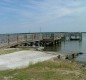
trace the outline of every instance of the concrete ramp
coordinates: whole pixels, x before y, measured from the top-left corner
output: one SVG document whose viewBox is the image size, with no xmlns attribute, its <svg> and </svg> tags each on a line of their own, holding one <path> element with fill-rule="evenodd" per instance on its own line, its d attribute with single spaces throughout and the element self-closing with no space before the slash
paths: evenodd
<svg viewBox="0 0 86 80">
<path fill-rule="evenodd" d="M 2 55 L 0 55 L 0 70 L 14 69 L 17 68 L 23 68 L 29 66 L 30 64 L 34 64 L 35 63 L 44 61 L 57 56 L 58 55 L 48 54 L 44 52 L 36 51 L 29 51 L 25 50 L 27 51 L 20 51 L 8 54 Z"/>
</svg>

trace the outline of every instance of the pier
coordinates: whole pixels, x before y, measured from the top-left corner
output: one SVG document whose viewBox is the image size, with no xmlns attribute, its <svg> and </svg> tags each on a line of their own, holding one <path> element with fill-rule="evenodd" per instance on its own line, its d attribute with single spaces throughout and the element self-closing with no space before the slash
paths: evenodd
<svg viewBox="0 0 86 80">
<path fill-rule="evenodd" d="M 61 44 L 61 41 L 64 40 L 82 40 L 82 33 L 76 32 L 42 32 L 40 33 L 25 33 L 11 34 L 0 34 L 0 47 L 21 47 L 26 46 L 24 47 L 33 46 L 35 45 L 36 46 L 55 46 Z"/>
<path fill-rule="evenodd" d="M 67 33 L 63 33 L 64 35 L 65 40 L 82 40 L 82 33 L 80 32 L 71 32 L 69 33 L 68 31 Z"/>
</svg>

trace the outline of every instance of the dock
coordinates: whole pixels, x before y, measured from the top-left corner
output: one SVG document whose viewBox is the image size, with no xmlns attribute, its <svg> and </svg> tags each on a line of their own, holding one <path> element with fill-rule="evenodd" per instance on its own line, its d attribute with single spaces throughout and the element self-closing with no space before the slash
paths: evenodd
<svg viewBox="0 0 86 80">
<path fill-rule="evenodd" d="M 63 40 L 82 40 L 82 33 L 80 32 L 42 32 L 40 33 L 22 33 L 8 34 L 0 34 L 0 48 L 5 47 L 24 47 L 35 46 L 33 45 L 38 46 L 56 46 L 62 43 L 60 42 Z"/>
</svg>

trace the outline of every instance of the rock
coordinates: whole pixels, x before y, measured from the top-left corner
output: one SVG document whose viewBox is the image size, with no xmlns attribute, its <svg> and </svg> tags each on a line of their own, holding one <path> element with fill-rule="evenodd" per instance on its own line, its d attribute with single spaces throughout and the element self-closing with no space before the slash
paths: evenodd
<svg viewBox="0 0 86 80">
<path fill-rule="evenodd" d="M 36 50 L 40 51 L 44 49 L 44 47 L 40 47 L 36 48 Z"/>
</svg>

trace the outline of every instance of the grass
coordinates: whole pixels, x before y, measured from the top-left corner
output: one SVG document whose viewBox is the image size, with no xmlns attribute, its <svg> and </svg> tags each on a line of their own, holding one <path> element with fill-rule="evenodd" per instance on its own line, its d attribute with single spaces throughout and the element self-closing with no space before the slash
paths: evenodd
<svg viewBox="0 0 86 80">
<path fill-rule="evenodd" d="M 81 65 L 77 64 L 77 63 L 64 60 L 60 60 L 54 61 L 50 60 L 52 61 L 47 61 L 39 63 L 32 65 L 29 66 L 29 67 L 22 69 L 10 70 L 4 71 L 0 71 L 0 80 L 86 80 L 86 67 L 81 67 Z"/>
<path fill-rule="evenodd" d="M 22 47 L 24 48 L 10 48 L 2 49 L 4 48 L 0 49 L 0 55 L 7 54 L 19 51 L 26 50 L 31 50 L 33 48 L 26 48 Z"/>
<path fill-rule="evenodd" d="M 20 51 L 22 49 L 16 48 L 8 48 L 6 49 L 0 49 L 0 55 L 5 54 L 11 53 L 14 52 Z"/>
<path fill-rule="evenodd" d="M 73 62 L 65 60 L 51 60 L 42 62 L 32 65 L 29 66 L 29 67 L 21 69 L 9 70 L 4 71 L 0 71 L 0 80 L 86 80 L 86 67 L 82 67 L 81 65 L 76 63 L 77 62 Z M 30 48 L 10 48 L 6 49 L 0 49 L 0 54 L 6 54 L 18 51 L 25 50 L 30 50 Z"/>
</svg>

